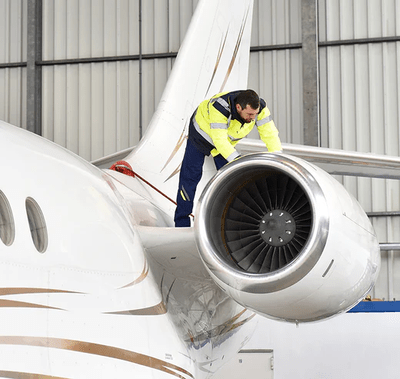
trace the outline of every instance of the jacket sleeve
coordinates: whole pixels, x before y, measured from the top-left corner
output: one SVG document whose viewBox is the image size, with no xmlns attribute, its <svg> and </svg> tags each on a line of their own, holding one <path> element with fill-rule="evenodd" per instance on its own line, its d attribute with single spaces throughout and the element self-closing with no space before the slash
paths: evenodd
<svg viewBox="0 0 400 379">
<path fill-rule="evenodd" d="M 282 150 L 281 141 L 280 141 L 278 129 L 277 129 L 270 113 L 269 109 L 265 106 L 259 114 L 257 118 L 256 123 L 261 140 L 264 142 L 269 152 L 276 152 Z"/>
<path fill-rule="evenodd" d="M 209 108 L 210 130 L 209 134 L 217 151 L 229 162 L 233 160 L 239 156 L 239 154 L 235 148 L 231 145 L 228 133 L 228 118 L 220 112 L 211 104 L 210 104 Z"/>
</svg>

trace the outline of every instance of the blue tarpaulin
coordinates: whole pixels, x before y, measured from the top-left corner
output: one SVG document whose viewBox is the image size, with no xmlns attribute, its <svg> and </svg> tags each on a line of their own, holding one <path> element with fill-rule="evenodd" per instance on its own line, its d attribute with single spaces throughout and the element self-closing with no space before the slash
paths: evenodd
<svg viewBox="0 0 400 379">
<path fill-rule="evenodd" d="M 400 301 L 362 301 L 357 305 L 347 312 L 350 312 L 348 313 L 370 312 L 400 312 Z"/>
</svg>

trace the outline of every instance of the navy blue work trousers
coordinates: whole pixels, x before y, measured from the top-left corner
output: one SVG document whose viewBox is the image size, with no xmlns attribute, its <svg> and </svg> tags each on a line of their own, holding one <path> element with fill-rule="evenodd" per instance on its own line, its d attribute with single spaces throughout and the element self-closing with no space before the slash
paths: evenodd
<svg viewBox="0 0 400 379">
<path fill-rule="evenodd" d="M 175 212 L 174 221 L 176 227 L 190 227 L 191 223 L 189 217 L 193 209 L 193 203 L 197 186 L 202 176 L 205 154 L 195 147 L 194 143 L 188 139 L 184 156 L 181 167 L 177 197 L 177 207 Z M 220 154 L 213 158 L 217 171 L 228 162 Z"/>
</svg>

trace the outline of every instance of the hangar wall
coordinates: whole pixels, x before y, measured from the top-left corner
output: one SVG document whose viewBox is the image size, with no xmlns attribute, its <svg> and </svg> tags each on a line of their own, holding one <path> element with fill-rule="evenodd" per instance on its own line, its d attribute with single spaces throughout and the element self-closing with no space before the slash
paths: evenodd
<svg viewBox="0 0 400 379">
<path fill-rule="evenodd" d="M 139 1 L 120 0 L 116 1 L 103 0 L 85 1 L 45 1 L 43 3 L 43 61 L 50 62 L 43 67 L 43 107 L 42 111 L 43 123 L 43 135 L 72 150 L 89 160 L 96 159 L 136 144 L 140 138 L 139 124 L 145 129 L 158 103 L 172 67 L 174 58 L 183 38 L 196 4 L 189 1 L 172 1 L 158 0 L 142 2 L 141 23 L 139 23 Z"/>
<path fill-rule="evenodd" d="M 15 125 L 23 127 L 26 123 L 26 87 L 27 35 L 26 24 L 27 26 L 27 2 L 20 0 L 1 0 L 0 3 L 0 99 L 0 119 L 4 120 Z"/>
<path fill-rule="evenodd" d="M 27 94 L 28 27 L 33 21 L 28 13 L 29 5 L 41 3 L 41 60 L 34 62 L 41 72 L 40 95 L 41 134 L 90 161 L 134 145 L 138 142 L 158 103 L 198 0 L 0 0 L 0 61 L 0 119 L 27 129 Z M 399 155 L 400 135 L 399 118 L 400 0 L 316 0 L 317 14 L 319 109 L 318 137 L 320 146 L 393 155 Z M 305 140 L 304 132 L 309 126 L 304 123 L 302 40 L 302 6 L 308 2 L 304 0 L 254 0 L 254 7 L 249 79 L 249 87 L 255 89 L 266 99 L 279 129 L 283 142 L 303 144 Z M 355 195 L 367 212 L 383 212 L 383 216 L 373 213 L 372 217 L 380 242 L 400 242 L 400 218 L 396 214 L 400 209 L 399 182 L 391 180 L 339 177 L 349 191 Z M 400 261 L 396 251 L 382 252 L 384 260 L 375 295 L 388 300 L 400 296 Z"/>
</svg>

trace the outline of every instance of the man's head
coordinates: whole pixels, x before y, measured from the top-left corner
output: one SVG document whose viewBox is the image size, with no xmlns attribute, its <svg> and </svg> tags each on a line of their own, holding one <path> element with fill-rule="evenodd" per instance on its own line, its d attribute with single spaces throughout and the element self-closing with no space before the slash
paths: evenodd
<svg viewBox="0 0 400 379">
<path fill-rule="evenodd" d="M 258 94 L 254 91 L 249 89 L 242 92 L 237 96 L 235 101 L 236 103 L 236 108 L 241 118 L 247 123 L 253 121 L 257 116 L 259 112 L 260 104 L 260 100 Z"/>
</svg>

